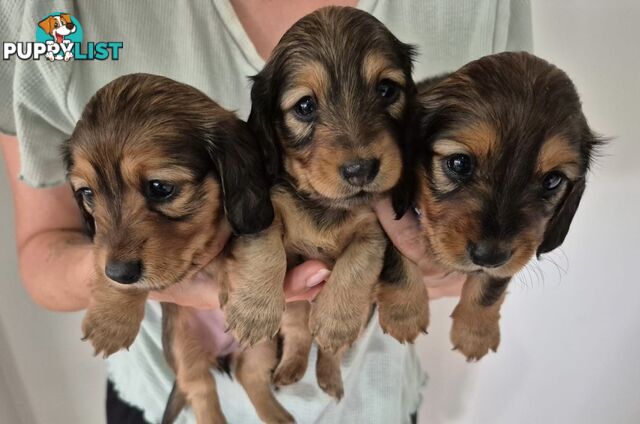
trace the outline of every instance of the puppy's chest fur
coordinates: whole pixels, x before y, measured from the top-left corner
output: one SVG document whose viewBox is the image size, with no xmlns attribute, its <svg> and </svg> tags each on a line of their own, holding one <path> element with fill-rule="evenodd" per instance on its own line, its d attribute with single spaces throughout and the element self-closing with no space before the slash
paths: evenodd
<svg viewBox="0 0 640 424">
<path fill-rule="evenodd" d="M 272 194 L 272 199 L 276 212 L 276 219 L 283 227 L 283 241 L 287 256 L 289 268 L 305 260 L 318 259 L 331 267 L 356 235 L 370 226 L 377 226 L 377 220 L 371 208 L 364 205 L 354 207 L 349 209 L 329 208 L 303 196 L 288 188 L 282 187 L 276 187 Z"/>
</svg>

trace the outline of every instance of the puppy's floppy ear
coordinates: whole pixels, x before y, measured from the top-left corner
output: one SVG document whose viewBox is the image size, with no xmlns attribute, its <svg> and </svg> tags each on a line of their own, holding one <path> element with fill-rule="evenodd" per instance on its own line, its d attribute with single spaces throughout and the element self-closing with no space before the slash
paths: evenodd
<svg viewBox="0 0 640 424">
<path fill-rule="evenodd" d="M 418 172 L 421 172 L 423 166 L 431 167 L 431 155 L 430 146 L 438 134 L 448 124 L 448 108 L 442 104 L 438 96 L 430 97 L 425 95 L 426 91 L 420 90 L 419 88 L 424 82 L 418 84 L 418 95 L 410 106 L 410 113 L 405 131 L 402 149 L 403 159 L 403 171 L 400 181 L 393 191 L 392 196 L 392 202 L 397 219 L 403 216 L 409 208 L 413 207 L 418 189 Z"/>
<path fill-rule="evenodd" d="M 51 34 L 51 30 L 53 29 L 53 22 L 55 18 L 51 16 L 50 16 L 38 22 L 38 26 L 44 30 L 46 34 Z"/>
<path fill-rule="evenodd" d="M 72 23 L 71 16 L 70 14 L 61 14 L 60 17 L 62 19 L 68 24 L 68 23 Z"/>
<path fill-rule="evenodd" d="M 409 209 L 414 206 L 417 180 L 415 176 L 415 170 L 404 164 L 401 177 L 399 181 L 392 191 L 391 196 L 392 205 L 395 213 L 395 217 L 397 220 L 402 218 Z"/>
<path fill-rule="evenodd" d="M 406 93 L 406 102 L 400 145 L 402 157 L 402 172 L 400 180 L 393 189 L 391 193 L 392 206 L 396 215 L 396 219 L 399 219 L 413 206 L 416 192 L 416 158 L 414 152 L 418 127 L 418 106 L 416 97 L 417 93 L 417 89 L 412 77 L 413 65 L 413 60 L 416 55 L 416 50 L 415 46 L 403 43 L 394 37 L 394 41 L 396 45 L 396 51 L 399 55 L 401 65 L 405 74 L 406 82 L 405 95 Z"/>
<path fill-rule="evenodd" d="M 258 144 L 264 158 L 265 168 L 269 180 L 273 182 L 281 168 L 281 154 L 279 146 L 277 142 L 277 136 L 275 128 L 279 112 L 278 101 L 279 96 L 275 87 L 276 83 L 273 78 L 273 62 L 269 62 L 261 72 L 251 78 L 253 82 L 251 93 L 251 99 L 252 103 L 248 123 L 249 127 L 258 140 Z"/>
<path fill-rule="evenodd" d="M 223 194 L 223 202 L 226 216 L 235 234 L 252 234 L 257 233 L 269 227 L 274 219 L 274 210 L 270 200 L 270 185 L 266 175 L 264 164 L 255 138 L 245 123 L 238 119 L 231 124 L 211 133 L 206 145 L 220 177 Z"/>
<path fill-rule="evenodd" d="M 75 200 L 79 207 L 84 224 L 86 234 L 93 240 L 95 233 L 95 221 L 92 215 L 86 210 L 82 196 L 78 193 L 73 192 L 73 187 L 70 186 Z M 74 164 L 73 161 L 71 149 L 71 138 L 61 144 L 61 153 L 66 172 L 69 173 Z"/>
<path fill-rule="evenodd" d="M 544 238 L 537 251 L 538 256 L 551 251 L 560 246 L 563 242 L 568 232 L 571 223 L 576 212 L 585 189 L 586 184 L 585 177 L 582 177 L 574 183 L 569 192 L 560 206 L 556 211 L 548 223 L 545 232 Z"/>
<path fill-rule="evenodd" d="M 582 175 L 579 179 L 575 181 L 561 204 L 556 210 L 554 214 L 548 223 L 543 240 L 538 248 L 537 253 L 538 257 L 543 254 L 551 251 L 560 246 L 563 242 L 568 232 L 569 228 L 580 202 L 586 186 L 586 175 Z M 589 169 L 594 157 L 597 153 L 599 148 L 606 143 L 609 139 L 598 135 L 591 130 L 588 125 L 585 117 L 581 113 L 579 122 L 581 123 L 580 138 L 582 140 L 580 144 L 585 167 L 585 174 Z"/>
<path fill-rule="evenodd" d="M 396 215 L 396 219 L 400 219 L 408 210 L 414 206 L 417 187 L 417 178 L 416 174 L 418 165 L 418 156 L 416 153 L 420 140 L 420 109 L 416 102 L 411 101 L 409 110 L 402 136 L 401 146 L 402 160 L 402 173 L 399 181 L 393 189 L 391 195 L 392 204 Z"/>
<path fill-rule="evenodd" d="M 429 147 L 436 135 L 447 123 L 447 109 L 442 100 L 442 96 L 431 91 L 450 75 L 450 73 L 444 73 L 426 79 L 414 85 L 415 95 L 408 104 L 408 116 L 402 145 L 403 163 L 403 171 L 400 181 L 392 191 L 392 202 L 397 219 L 401 218 L 409 208 L 414 206 L 418 182 L 417 173 L 422 163 L 430 164 Z"/>
<path fill-rule="evenodd" d="M 96 231 L 95 226 L 95 221 L 92 215 L 85 209 L 83 198 L 81 194 L 74 192 L 73 195 L 80 210 L 83 220 L 85 228 L 85 233 L 93 240 Z"/>
</svg>

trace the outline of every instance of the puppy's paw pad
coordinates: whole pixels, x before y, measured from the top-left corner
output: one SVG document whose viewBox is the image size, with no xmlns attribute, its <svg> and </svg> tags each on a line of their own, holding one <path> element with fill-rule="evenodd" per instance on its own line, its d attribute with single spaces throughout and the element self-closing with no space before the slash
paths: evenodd
<svg viewBox="0 0 640 424">
<path fill-rule="evenodd" d="M 327 352 L 334 354 L 341 348 L 350 346 L 358 337 L 369 318 L 371 309 L 371 299 L 355 299 L 347 303 L 341 295 L 327 296 L 320 295 L 311 306 L 309 317 L 309 328 L 318 346 Z"/>
<path fill-rule="evenodd" d="M 251 346 L 263 339 L 271 339 L 276 335 L 279 329 L 284 307 L 284 296 L 270 298 L 266 297 L 259 299 L 244 297 L 231 294 L 224 309 L 226 320 L 234 336 L 242 346 Z"/>
<path fill-rule="evenodd" d="M 120 350 L 129 348 L 137 336 L 139 327 L 134 325 L 129 321 L 120 321 L 97 316 L 87 313 L 82 324 L 83 340 L 88 340 L 93 346 L 96 355 L 102 354 L 105 358 Z"/>
<path fill-rule="evenodd" d="M 390 335 L 402 343 L 408 342 L 412 344 L 421 333 L 426 333 L 429 322 L 429 316 L 428 305 L 425 301 L 425 306 L 418 311 L 411 310 L 404 308 L 396 308 L 383 304 L 379 304 L 379 323 L 384 332 Z"/>
<path fill-rule="evenodd" d="M 464 321 L 454 319 L 451 334 L 451 340 L 455 350 L 459 351 L 466 357 L 469 362 L 478 360 L 485 356 L 491 350 L 496 352 L 500 342 L 500 332 L 498 323 L 486 324 L 475 323 Z"/>
<path fill-rule="evenodd" d="M 362 327 L 362 321 L 358 318 L 341 318 L 321 313 L 316 308 L 312 307 L 310 315 L 309 326 L 311 332 L 320 348 L 330 353 L 334 354 L 341 348 L 345 346 L 350 346 L 357 338 Z"/>
</svg>

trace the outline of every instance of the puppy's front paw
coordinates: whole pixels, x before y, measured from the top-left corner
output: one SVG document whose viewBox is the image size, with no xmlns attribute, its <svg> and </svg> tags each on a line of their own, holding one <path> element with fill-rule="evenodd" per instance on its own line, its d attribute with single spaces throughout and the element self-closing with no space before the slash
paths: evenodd
<svg viewBox="0 0 640 424">
<path fill-rule="evenodd" d="M 116 311 L 98 307 L 92 307 L 88 309 L 82 322 L 83 340 L 89 340 L 94 348 L 96 355 L 101 354 L 106 357 L 122 349 L 128 349 L 135 339 L 139 331 L 140 323 L 144 316 L 144 301 L 139 307 L 128 310 L 116 310 Z"/>
<path fill-rule="evenodd" d="M 308 363 L 308 358 L 301 356 L 294 356 L 285 359 L 279 364 L 274 372 L 272 379 L 273 384 L 278 387 L 292 384 L 300 381 L 303 377 L 306 371 Z"/>
<path fill-rule="evenodd" d="M 384 302 L 378 302 L 379 314 L 379 323 L 384 332 L 387 333 L 402 343 L 408 342 L 412 344 L 421 333 L 426 333 L 429 322 L 429 314 L 428 299 L 421 304 L 409 305 L 395 305 Z"/>
<path fill-rule="evenodd" d="M 296 422 L 292 415 L 287 411 L 279 404 L 270 405 L 270 411 L 263 413 L 260 417 L 261 421 L 270 424 L 295 424 Z"/>
<path fill-rule="evenodd" d="M 470 319 L 470 317 L 464 315 L 457 317 L 454 312 L 453 319 L 453 323 L 450 336 L 455 350 L 459 350 L 462 354 L 466 356 L 468 361 L 479 360 L 491 350 L 496 352 L 500 342 L 499 319 Z"/>
<path fill-rule="evenodd" d="M 265 293 L 257 293 L 253 291 L 249 294 L 244 294 L 242 291 L 237 290 L 230 292 L 224 310 L 226 321 L 234 336 L 242 346 L 251 346 L 265 338 L 270 339 L 276 335 L 279 329 L 281 320 L 285 305 L 284 294 L 271 292 Z"/>
<path fill-rule="evenodd" d="M 377 301 L 379 316 L 379 322 L 384 332 L 389 334 L 400 342 L 413 342 L 420 333 L 426 333 L 429 321 L 429 301 L 427 291 L 421 280 L 419 284 L 415 284 L 411 286 L 391 286 L 382 284 L 378 286 Z"/>
<path fill-rule="evenodd" d="M 344 394 L 343 382 L 342 381 L 340 365 L 339 361 L 330 360 L 319 357 L 316 367 L 316 374 L 318 385 L 325 393 L 339 401 L 341 400 Z M 323 355 L 320 352 L 319 355 Z"/>
<path fill-rule="evenodd" d="M 317 299 L 311 306 L 309 321 L 309 328 L 319 347 L 328 352 L 334 354 L 342 347 L 351 345 L 357 338 L 368 317 L 370 310 L 370 304 L 366 304 L 333 301 L 329 296 L 323 297 L 321 292 Z"/>
</svg>

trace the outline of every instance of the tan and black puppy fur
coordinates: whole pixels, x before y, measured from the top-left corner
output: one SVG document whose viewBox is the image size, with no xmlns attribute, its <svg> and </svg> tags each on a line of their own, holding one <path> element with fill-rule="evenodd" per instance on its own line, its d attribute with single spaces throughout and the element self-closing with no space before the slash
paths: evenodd
<svg viewBox="0 0 640 424">
<path fill-rule="evenodd" d="M 510 278 L 523 268 L 532 257 L 551 251 L 563 242 L 585 187 L 585 180 L 593 152 L 599 141 L 587 124 L 576 89 L 564 71 L 528 53 L 502 53 L 477 60 L 452 73 L 419 84 L 419 126 L 411 157 L 417 158 L 417 194 L 415 203 L 421 215 L 422 231 L 436 260 L 445 267 L 468 275 L 459 304 L 454 310 L 451 337 L 454 346 L 470 360 L 482 358 L 490 349 L 496 351 L 500 340 L 499 311 Z"/>
<path fill-rule="evenodd" d="M 235 234 L 250 234 L 267 228 L 273 220 L 273 210 L 269 198 L 269 189 L 256 142 L 245 123 L 194 88 L 163 77 L 144 74 L 133 74 L 118 78 L 98 91 L 89 102 L 64 150 L 69 178 L 95 247 L 95 280 L 92 286 L 92 298 L 82 325 L 84 335 L 98 352 L 107 356 L 132 344 L 144 315 L 144 304 L 150 290 L 160 290 L 181 281 L 206 263 L 221 235 L 229 225 Z M 176 383 L 162 422 L 171 423 L 186 403 L 191 406 L 199 423 L 224 422 L 210 368 L 216 365 L 215 347 L 211 341 L 200 311 L 163 303 L 163 341 L 166 357 L 176 373 Z M 248 373 L 239 368 L 236 373 L 241 383 L 251 378 L 247 391 L 262 418 L 269 422 L 291 422 L 292 418 L 274 399 L 269 389 L 271 373 L 276 359 L 264 356 L 251 362 L 253 367 Z"/>
<path fill-rule="evenodd" d="M 285 305 L 282 284 L 286 269 L 306 259 L 320 259 L 333 270 L 326 285 L 310 307 L 288 305 L 281 333 L 285 339 L 282 362 L 274 377 L 277 384 L 288 384 L 300 378 L 306 368 L 306 353 L 311 342 L 306 322 L 320 348 L 320 358 L 317 369 L 320 385 L 335 396 L 342 396 L 337 355 L 353 342 L 368 319 L 376 293 L 380 299 L 380 318 L 382 327 L 401 340 L 412 340 L 426 328 L 428 317 L 426 294 L 421 278 L 415 279 L 412 265 L 391 248 L 371 208 L 371 201 L 389 192 L 399 181 L 403 164 L 402 147 L 409 105 L 414 100 L 415 88 L 411 78 L 411 47 L 400 42 L 378 20 L 366 13 L 352 8 L 328 7 L 317 11 L 301 19 L 285 33 L 262 71 L 254 77 L 249 125 L 260 138 L 270 173 L 276 179 L 272 194 L 276 215 L 273 227 L 257 236 L 245 237 L 235 241 L 231 251 L 238 264 L 229 275 L 229 298 L 222 298 L 228 323 L 240 341 L 250 344 L 278 333 Z M 394 265 L 385 275 L 393 278 L 376 291 L 386 250 Z M 287 339 L 301 341 L 295 347 L 287 343 Z"/>
</svg>

